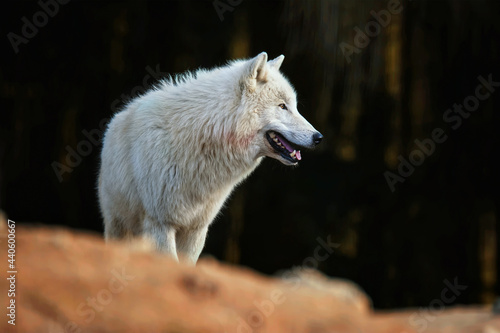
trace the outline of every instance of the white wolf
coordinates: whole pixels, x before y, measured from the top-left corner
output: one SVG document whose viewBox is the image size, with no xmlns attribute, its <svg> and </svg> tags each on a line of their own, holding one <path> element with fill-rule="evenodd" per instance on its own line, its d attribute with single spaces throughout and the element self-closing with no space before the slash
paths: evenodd
<svg viewBox="0 0 500 333">
<path fill-rule="evenodd" d="M 233 61 L 226 66 L 210 70 L 201 70 L 164 81 L 160 86 L 133 100 L 123 110 L 114 116 L 106 131 L 102 150 L 98 189 L 101 210 L 104 218 L 105 239 L 140 237 L 153 242 L 158 250 L 194 264 L 202 251 L 209 226 L 236 185 L 246 178 L 259 164 L 264 156 L 272 157 L 287 165 L 296 165 L 301 158 L 299 147 L 312 148 L 321 141 L 322 135 L 300 115 L 297 109 L 296 94 L 288 80 L 278 71 L 285 56 L 280 56 L 270 62 L 265 52 L 251 59 Z"/>
</svg>

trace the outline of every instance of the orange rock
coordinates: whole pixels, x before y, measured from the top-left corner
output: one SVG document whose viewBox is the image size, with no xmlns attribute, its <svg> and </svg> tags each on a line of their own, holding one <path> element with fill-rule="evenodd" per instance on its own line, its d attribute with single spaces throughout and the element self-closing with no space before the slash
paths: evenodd
<svg viewBox="0 0 500 333">
<path fill-rule="evenodd" d="M 414 310 L 394 313 L 373 313 L 370 309 L 369 298 L 350 282 L 332 280 L 317 272 L 305 270 L 301 272 L 300 283 L 291 284 L 282 280 L 263 276 L 247 268 L 229 266 L 210 259 L 202 259 L 196 267 L 184 266 L 156 253 L 139 253 L 120 243 L 105 244 L 99 235 L 57 228 L 16 226 L 16 326 L 8 325 L 5 313 L 0 324 L 0 332 L 200 332 L 229 333 L 270 332 L 274 333 L 307 332 L 396 332 L 418 332 L 419 328 L 410 326 L 409 319 Z M 500 333 L 500 319 L 493 316 L 489 309 L 473 307 L 440 311 L 434 321 L 430 322 L 425 332 L 469 332 Z M 1 247 L 0 257 L 1 263 L 7 263 L 6 245 Z M 2 279 L 0 285 L 2 296 L 9 288 L 8 280 Z M 1 244 L 6 244 L 6 229 L 1 228 Z M 6 310 L 7 300 L 2 303 Z"/>
</svg>

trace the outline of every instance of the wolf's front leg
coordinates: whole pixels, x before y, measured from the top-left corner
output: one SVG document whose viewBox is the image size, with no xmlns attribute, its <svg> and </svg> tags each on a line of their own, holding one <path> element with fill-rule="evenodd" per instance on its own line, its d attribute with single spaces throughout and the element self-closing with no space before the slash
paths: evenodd
<svg viewBox="0 0 500 333">
<path fill-rule="evenodd" d="M 176 236 L 177 250 L 179 257 L 181 261 L 186 262 L 190 264 L 195 265 L 199 257 L 204 246 L 208 227 L 192 229 L 182 229 L 177 232 Z"/>
<path fill-rule="evenodd" d="M 177 261 L 179 261 L 177 254 L 176 237 L 176 229 L 172 225 L 159 223 L 159 222 L 147 216 L 144 220 L 144 237 L 152 241 L 158 251 L 169 255 Z"/>
</svg>

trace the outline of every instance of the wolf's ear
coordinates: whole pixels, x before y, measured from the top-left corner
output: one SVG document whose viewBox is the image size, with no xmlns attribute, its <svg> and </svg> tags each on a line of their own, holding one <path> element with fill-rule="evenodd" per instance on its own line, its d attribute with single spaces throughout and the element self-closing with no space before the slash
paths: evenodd
<svg viewBox="0 0 500 333">
<path fill-rule="evenodd" d="M 262 52 L 250 61 L 250 79 L 254 79 L 258 82 L 265 82 L 267 79 L 267 70 L 266 65 L 268 57 L 266 52 Z"/>
<path fill-rule="evenodd" d="M 281 66 L 285 57 L 283 56 L 285 55 L 281 55 L 268 62 L 269 65 L 277 70 L 279 70 L 279 69 Z"/>
</svg>

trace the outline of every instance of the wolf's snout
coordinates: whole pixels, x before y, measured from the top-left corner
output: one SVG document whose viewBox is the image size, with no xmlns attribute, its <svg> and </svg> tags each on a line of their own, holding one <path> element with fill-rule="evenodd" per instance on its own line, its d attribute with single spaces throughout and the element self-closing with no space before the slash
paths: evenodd
<svg viewBox="0 0 500 333">
<path fill-rule="evenodd" d="M 323 137 L 323 135 L 321 133 L 317 132 L 313 135 L 313 140 L 315 145 L 317 145 L 322 141 Z"/>
</svg>

